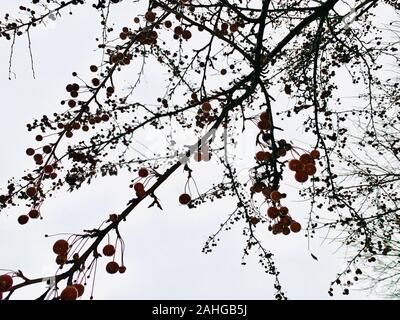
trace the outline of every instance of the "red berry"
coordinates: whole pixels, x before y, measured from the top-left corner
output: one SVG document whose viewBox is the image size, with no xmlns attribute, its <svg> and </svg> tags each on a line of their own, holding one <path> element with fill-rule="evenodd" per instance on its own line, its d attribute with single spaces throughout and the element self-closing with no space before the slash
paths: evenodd
<svg viewBox="0 0 400 320">
<path fill-rule="evenodd" d="M 57 262 L 55 263 L 61 266 L 65 264 L 66 263 L 68 259 L 66 254 L 61 254 L 57 256 L 55 261 Z"/>
<path fill-rule="evenodd" d="M 33 158 L 34 158 L 35 162 L 38 162 L 43 161 L 43 156 L 40 154 L 35 154 Z"/>
<path fill-rule="evenodd" d="M 75 284 L 73 285 L 78 292 L 78 297 L 81 297 L 83 294 L 85 290 L 85 289 L 84 285 L 80 284 Z"/>
<path fill-rule="evenodd" d="M 0 292 L 4 292 L 8 291 L 12 288 L 13 282 L 13 280 L 11 276 L 6 274 L 0 276 Z"/>
<path fill-rule="evenodd" d="M 265 121 L 260 121 L 257 123 L 257 127 L 261 130 L 267 130 L 271 127 L 270 126 L 269 122 Z"/>
<path fill-rule="evenodd" d="M 312 150 L 310 153 L 311 157 L 314 159 L 318 159 L 320 156 L 320 152 L 317 150 Z"/>
<path fill-rule="evenodd" d="M 290 226 L 291 231 L 295 233 L 299 232 L 301 230 L 301 226 L 300 223 L 299 223 L 295 221 L 293 221 Z"/>
<path fill-rule="evenodd" d="M 260 220 L 256 217 L 252 217 L 250 218 L 250 222 L 252 225 L 256 225 Z"/>
<path fill-rule="evenodd" d="M 275 207 L 270 207 L 269 209 L 268 207 L 267 213 L 268 217 L 272 219 L 276 219 L 278 216 L 278 209 Z"/>
<path fill-rule="evenodd" d="M 283 230 L 283 226 L 279 223 L 277 223 L 272 226 L 272 230 L 273 234 L 278 234 L 282 232 Z"/>
<path fill-rule="evenodd" d="M 52 173 L 54 169 L 52 165 L 46 165 L 44 168 L 44 172 L 48 174 Z"/>
<path fill-rule="evenodd" d="M 147 13 L 146 11 L 145 18 L 148 22 L 154 22 L 156 18 L 156 14 L 154 12 L 150 11 L 148 11 Z"/>
<path fill-rule="evenodd" d="M 303 183 L 307 181 L 308 180 L 308 176 L 306 172 L 302 171 L 297 171 L 299 172 L 296 172 L 295 176 L 295 180 L 301 183 Z"/>
<path fill-rule="evenodd" d="M 288 166 L 291 171 L 298 171 L 302 168 L 302 164 L 299 160 L 295 159 L 293 159 L 289 161 Z"/>
<path fill-rule="evenodd" d="M 208 113 L 210 112 L 212 108 L 210 103 L 209 102 L 205 102 L 201 105 L 203 106 L 201 107 L 203 112 Z"/>
<path fill-rule="evenodd" d="M 34 187 L 29 187 L 26 191 L 26 193 L 28 196 L 33 198 L 37 193 L 37 189 Z"/>
<path fill-rule="evenodd" d="M 134 190 L 137 192 L 143 192 L 144 190 L 144 186 L 143 184 L 139 182 L 140 183 L 136 183 L 134 186 Z"/>
<path fill-rule="evenodd" d="M 282 218 L 281 216 L 280 223 L 284 226 L 289 226 L 291 224 L 292 220 L 289 216 L 283 216 Z"/>
<path fill-rule="evenodd" d="M 182 33 L 182 38 L 186 40 L 189 40 L 192 36 L 192 34 L 190 30 L 184 30 Z"/>
<path fill-rule="evenodd" d="M 105 246 L 104 246 L 103 250 L 103 254 L 106 256 L 113 256 L 115 252 L 115 249 L 113 245 L 109 244 Z"/>
<path fill-rule="evenodd" d="M 267 198 L 269 198 L 272 191 L 270 187 L 265 187 L 264 189 L 263 187 L 262 194 Z"/>
<path fill-rule="evenodd" d="M 149 171 L 145 168 L 140 168 L 142 169 L 139 169 L 138 173 L 139 177 L 145 178 L 146 177 L 149 175 Z"/>
<path fill-rule="evenodd" d="M 188 194 L 184 193 L 179 196 L 179 202 L 184 205 L 186 205 L 190 203 L 191 201 L 191 196 Z"/>
<path fill-rule="evenodd" d="M 35 219 L 37 219 L 40 215 L 39 211 L 34 209 L 32 209 L 28 214 L 30 218 Z"/>
<path fill-rule="evenodd" d="M 119 273 L 125 273 L 126 271 L 126 267 L 124 266 L 120 266 L 119 269 Z"/>
<path fill-rule="evenodd" d="M 315 174 L 316 172 L 316 166 L 313 164 L 306 164 L 304 170 L 307 174 L 307 175 L 311 176 Z"/>
<path fill-rule="evenodd" d="M 110 214 L 109 216 L 109 220 L 112 222 L 117 222 L 118 218 L 118 215 L 116 214 Z"/>
<path fill-rule="evenodd" d="M 279 191 L 272 191 L 270 195 L 271 200 L 277 202 L 275 201 L 279 201 L 281 199 L 281 195 Z"/>
<path fill-rule="evenodd" d="M 22 215 L 18 217 L 18 223 L 22 225 L 26 224 L 29 220 L 29 216 L 27 215 Z"/>
<path fill-rule="evenodd" d="M 43 150 L 44 153 L 49 154 L 52 152 L 52 147 L 48 145 L 47 145 L 45 146 L 44 146 L 42 150 Z"/>
<path fill-rule="evenodd" d="M 54 253 L 59 255 L 61 254 L 65 254 L 68 252 L 69 246 L 68 242 L 65 240 L 61 239 L 56 241 L 53 246 L 53 251 Z"/>
<path fill-rule="evenodd" d="M 106 266 L 106 271 L 111 274 L 115 274 L 116 273 L 119 271 L 119 267 L 118 263 L 114 262 L 116 261 L 113 261 L 109 262 Z"/>
<path fill-rule="evenodd" d="M 262 112 L 260 115 L 260 120 L 264 122 L 267 122 L 269 120 L 269 116 L 267 112 Z"/>
<path fill-rule="evenodd" d="M 35 152 L 36 151 L 32 148 L 28 148 L 26 151 L 26 154 L 29 156 L 33 156 Z"/>
<path fill-rule="evenodd" d="M 60 299 L 63 300 L 75 300 L 77 299 L 79 295 L 78 291 L 76 287 L 71 285 L 72 286 L 67 286 L 62 292 L 60 296 Z"/>
<path fill-rule="evenodd" d="M 300 157 L 300 162 L 304 165 L 310 163 L 314 164 L 314 160 L 311 155 L 307 154 L 302 154 Z"/>
<path fill-rule="evenodd" d="M 261 162 L 266 160 L 267 158 L 267 153 L 263 151 L 258 151 L 256 154 L 256 160 Z"/>
<path fill-rule="evenodd" d="M 260 193 L 265 188 L 265 184 L 263 182 L 257 181 L 259 182 L 255 182 L 253 186 L 251 187 L 251 191 L 256 193 Z"/>
<path fill-rule="evenodd" d="M 282 215 L 287 215 L 289 211 L 290 210 L 286 207 L 282 207 L 278 210 L 280 211 Z"/>
</svg>

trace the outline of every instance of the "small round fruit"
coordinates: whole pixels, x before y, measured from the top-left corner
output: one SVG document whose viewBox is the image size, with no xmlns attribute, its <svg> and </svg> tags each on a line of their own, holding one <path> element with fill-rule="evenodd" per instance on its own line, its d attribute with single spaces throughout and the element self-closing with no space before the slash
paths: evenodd
<svg viewBox="0 0 400 320">
<path fill-rule="evenodd" d="M 266 152 L 262 151 L 258 151 L 256 154 L 256 160 L 262 162 L 266 160 L 267 158 Z"/>
<path fill-rule="evenodd" d="M 311 157 L 314 159 L 318 159 L 320 157 L 320 153 L 319 151 L 315 149 L 314 151 L 313 149 L 310 153 Z"/>
<path fill-rule="evenodd" d="M 111 274 L 115 274 L 116 273 L 119 271 L 119 267 L 118 263 L 114 262 L 116 261 L 113 261 L 109 262 L 106 266 L 106 271 Z"/>
<path fill-rule="evenodd" d="M 205 102 L 201 105 L 203 106 L 201 107 L 203 112 L 208 113 L 210 112 L 212 108 L 210 103 L 209 102 Z"/>
<path fill-rule="evenodd" d="M 182 205 L 186 205 L 190 203 L 191 201 L 191 196 L 188 194 L 184 193 L 179 196 L 179 201 Z"/>
<path fill-rule="evenodd" d="M 287 153 L 286 149 L 284 148 L 279 148 L 277 151 L 277 156 L 280 157 L 285 157 Z"/>
<path fill-rule="evenodd" d="M 297 171 L 299 172 L 296 172 L 295 176 L 295 180 L 301 183 L 303 183 L 307 181 L 308 180 L 308 176 L 306 172 L 302 171 Z"/>
<path fill-rule="evenodd" d="M 29 216 L 27 215 L 22 215 L 18 217 L 18 223 L 22 225 L 26 224 L 29 220 Z"/>
<path fill-rule="evenodd" d="M 270 127 L 269 122 L 265 121 L 260 121 L 257 123 L 257 127 L 261 130 L 268 130 Z"/>
<path fill-rule="evenodd" d="M 269 209 L 268 207 L 267 213 L 268 217 L 272 219 L 276 219 L 278 216 L 279 212 L 277 208 L 275 207 L 270 207 Z"/>
<path fill-rule="evenodd" d="M 74 284 L 73 286 L 75 287 L 78 292 L 78 297 L 81 297 L 83 294 L 85 290 L 85 289 L 84 285 L 80 284 Z"/>
<path fill-rule="evenodd" d="M 301 226 L 300 223 L 299 223 L 295 221 L 293 221 L 290 226 L 290 230 L 295 233 L 297 233 L 301 230 Z"/>
<path fill-rule="evenodd" d="M 262 190 L 262 194 L 267 198 L 269 198 L 272 191 L 270 187 L 266 187 Z"/>
<path fill-rule="evenodd" d="M 258 181 L 257 183 L 256 181 L 252 187 L 252 191 L 256 193 L 258 193 L 262 192 L 262 191 L 265 187 L 265 183 Z"/>
<path fill-rule="evenodd" d="M 40 215 L 39 211 L 35 209 L 32 209 L 28 214 L 30 218 L 35 219 L 37 219 Z"/>
<path fill-rule="evenodd" d="M 34 187 L 30 187 L 26 190 L 26 194 L 30 197 L 32 198 L 36 196 L 37 192 L 37 189 Z"/>
<path fill-rule="evenodd" d="M 279 223 L 277 223 L 272 226 L 272 230 L 273 234 L 278 234 L 282 232 L 283 230 L 283 226 Z"/>
<path fill-rule="evenodd" d="M 314 161 L 314 160 L 311 155 L 307 154 L 302 154 L 300 157 L 300 162 L 305 165 L 305 164 L 312 163 L 313 165 Z"/>
<path fill-rule="evenodd" d="M 313 164 L 306 164 L 304 169 L 307 174 L 307 175 L 311 176 L 315 174 L 316 172 L 316 166 Z"/>
<path fill-rule="evenodd" d="M 283 216 L 282 218 L 281 216 L 280 223 L 284 226 L 289 226 L 291 224 L 292 220 L 289 216 Z"/>
<path fill-rule="evenodd" d="M 117 222 L 118 220 L 118 215 L 116 214 L 110 214 L 109 216 L 109 220 L 112 222 Z"/>
<path fill-rule="evenodd" d="M 68 258 L 67 260 L 67 255 L 65 254 L 61 254 L 57 256 L 56 259 L 56 264 L 60 265 L 60 266 L 64 265 L 67 262 Z"/>
<path fill-rule="evenodd" d="M 139 169 L 138 173 L 139 177 L 144 178 L 148 176 L 149 175 L 149 171 L 145 168 L 140 168 L 142 169 Z"/>
<path fill-rule="evenodd" d="M 270 195 L 271 200 L 275 202 L 279 201 L 281 199 L 281 195 L 279 191 L 272 191 Z"/>
<path fill-rule="evenodd" d="M 262 112 L 260 115 L 260 120 L 266 122 L 269 120 L 269 116 L 267 112 Z"/>
<path fill-rule="evenodd" d="M 106 256 L 113 256 L 115 253 L 115 249 L 113 245 L 109 244 L 108 244 L 104 246 L 103 250 L 103 254 Z"/>
<path fill-rule="evenodd" d="M 68 242 L 65 240 L 61 239 L 56 241 L 53 246 L 53 252 L 58 255 L 65 254 L 68 252 L 69 246 Z"/>
<path fill-rule="evenodd" d="M 0 276 L 0 292 L 4 292 L 8 291 L 12 288 L 13 282 L 13 280 L 11 276 L 7 274 Z"/>
<path fill-rule="evenodd" d="M 282 206 L 279 210 L 282 215 L 287 215 L 289 211 L 289 209 L 288 208 L 283 206 L 283 208 Z"/>
<path fill-rule="evenodd" d="M 288 166 L 291 171 L 297 171 L 301 170 L 302 166 L 302 164 L 299 160 L 295 159 L 293 159 L 289 161 Z"/>
<path fill-rule="evenodd" d="M 147 13 L 146 11 L 145 18 L 148 22 L 154 22 L 156 18 L 156 14 L 154 12 L 150 11 L 148 11 Z"/>
<path fill-rule="evenodd" d="M 256 217 L 252 217 L 250 218 L 250 222 L 252 225 L 256 225 L 260 220 Z"/>
<path fill-rule="evenodd" d="M 44 168 L 44 172 L 48 174 L 52 173 L 54 169 L 52 165 L 46 165 Z"/>
<path fill-rule="evenodd" d="M 70 285 L 72 286 L 67 286 L 62 292 L 60 296 L 60 299 L 63 300 L 75 300 L 77 299 L 79 295 L 78 291 L 75 287 L 75 286 Z"/>
<path fill-rule="evenodd" d="M 144 186 L 143 184 L 139 182 L 140 183 L 136 183 L 134 186 L 134 190 L 137 192 L 143 192 L 144 190 Z"/>
<path fill-rule="evenodd" d="M 26 154 L 29 156 L 33 156 L 35 154 L 35 150 L 33 148 L 30 148 L 26 149 Z"/>
<path fill-rule="evenodd" d="M 118 273 L 125 273 L 126 271 L 126 267 L 124 266 L 120 266 L 118 271 L 120 272 Z"/>
</svg>

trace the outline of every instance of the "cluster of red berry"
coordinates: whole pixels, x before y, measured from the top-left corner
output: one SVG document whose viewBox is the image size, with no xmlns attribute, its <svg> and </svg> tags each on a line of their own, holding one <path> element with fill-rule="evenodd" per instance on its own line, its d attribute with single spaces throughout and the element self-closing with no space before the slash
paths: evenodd
<svg viewBox="0 0 400 320">
<path fill-rule="evenodd" d="M 123 265 L 120 266 L 113 258 L 113 261 L 108 262 L 106 266 L 106 271 L 111 274 L 114 274 L 118 272 L 121 273 L 125 273 L 126 269 L 127 268 Z M 115 253 L 116 251 L 114 246 L 110 244 L 108 244 L 103 247 L 103 251 L 104 256 L 110 257 L 114 257 L 115 259 Z"/>
<path fill-rule="evenodd" d="M 146 168 L 140 168 L 138 171 L 138 178 L 136 178 L 130 186 L 131 188 L 133 187 L 136 193 L 136 195 L 138 198 L 142 198 L 144 197 L 146 192 L 145 189 L 145 183 L 150 174 L 148 169 Z M 146 179 L 144 183 L 136 180 L 140 179 L 138 180 Z"/>
<path fill-rule="evenodd" d="M 263 150 L 259 151 L 255 154 L 255 158 L 259 166 L 266 166 L 267 173 L 274 168 L 273 163 L 286 156 L 288 152 L 299 154 L 299 159 L 293 159 L 289 161 L 288 166 L 290 170 L 295 171 L 295 180 L 302 183 L 307 181 L 309 176 L 313 175 L 317 172 L 315 160 L 321 156 L 319 150 L 313 150 L 309 153 L 305 152 L 300 155 L 296 150 L 297 148 L 288 143 L 284 140 L 279 140 L 276 144 L 275 152 L 271 152 Z M 286 198 L 286 194 L 278 191 L 279 186 L 268 186 L 262 181 L 257 180 L 250 188 L 252 193 L 262 193 L 265 197 L 270 206 L 267 211 L 267 215 L 274 223 L 268 227 L 273 234 L 282 234 L 287 235 L 292 232 L 296 233 L 301 230 L 301 225 L 290 216 L 289 209 L 281 204 L 281 199 Z M 256 119 L 258 128 L 263 136 L 264 142 L 259 142 L 263 145 L 273 137 L 269 132 L 271 128 L 270 116 L 268 112 L 264 112 Z M 260 220 L 255 217 L 251 222 L 254 224 Z"/>
<path fill-rule="evenodd" d="M 285 235 L 289 235 L 291 231 L 295 233 L 299 232 L 301 229 L 301 225 L 296 221 L 289 215 L 289 209 L 285 206 L 281 206 L 280 200 L 283 198 L 281 193 L 275 190 L 270 193 L 269 197 L 272 202 L 272 206 L 268 208 L 267 213 L 268 217 L 274 221 L 275 223 L 269 226 L 269 230 L 275 235 L 281 233 Z"/>
<path fill-rule="evenodd" d="M 76 284 L 70 285 L 65 288 L 64 288 L 59 297 L 61 301 L 62 300 L 75 300 L 82 296 L 85 290 L 85 288 L 83 284 L 77 283 Z"/>
<path fill-rule="evenodd" d="M 186 193 L 184 193 L 179 196 L 179 200 L 180 204 L 184 205 L 188 205 L 191 201 L 192 200 L 190 195 Z"/>
<path fill-rule="evenodd" d="M 315 163 L 315 160 L 320 157 L 320 152 L 317 150 L 313 150 L 309 153 L 304 153 L 300 155 L 299 159 L 293 159 L 289 161 L 288 165 L 289 169 L 295 172 L 295 178 L 297 182 L 303 183 L 307 181 L 309 176 L 313 176 L 317 171 Z"/>
<path fill-rule="evenodd" d="M 69 245 L 68 241 L 64 240 L 65 239 L 60 239 L 55 242 L 53 246 L 53 252 L 57 255 L 56 259 L 56 263 L 61 266 L 62 266 L 67 262 L 68 258 L 67 259 L 69 249 Z"/>
<path fill-rule="evenodd" d="M 27 215 L 20 215 L 18 218 L 18 223 L 22 225 L 26 224 L 29 220 L 30 218 L 32 219 L 36 219 L 40 217 L 40 212 L 38 208 L 32 208 Z"/>
</svg>

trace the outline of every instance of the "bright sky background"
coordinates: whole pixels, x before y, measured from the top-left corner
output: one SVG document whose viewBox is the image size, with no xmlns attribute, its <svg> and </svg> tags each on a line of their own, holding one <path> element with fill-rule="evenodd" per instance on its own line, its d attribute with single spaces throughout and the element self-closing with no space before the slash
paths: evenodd
<svg viewBox="0 0 400 320">
<path fill-rule="evenodd" d="M 229 232 L 225 232 L 219 245 L 211 254 L 205 255 L 200 251 L 207 237 L 216 231 L 219 225 L 234 208 L 235 202 L 228 199 L 192 210 L 177 205 L 177 197 L 182 191 L 184 176 L 180 171 L 161 188 L 158 194 L 162 199 L 165 210 L 147 209 L 148 201 L 143 202 L 120 228 L 127 247 L 125 257 L 128 270 L 125 274 L 109 275 L 104 271 L 106 259 L 100 260 L 94 297 L 98 299 L 273 299 L 273 278 L 265 274 L 255 254 L 251 255 L 246 266 L 241 265 L 242 249 L 246 240 L 241 236 L 242 224 L 238 224 Z M 34 136 L 27 132 L 25 125 L 33 119 L 62 109 L 59 102 L 65 95 L 64 90 L 66 84 L 72 81 L 71 72 L 76 71 L 81 75 L 88 75 L 88 65 L 99 62 L 94 39 L 99 35 L 99 20 L 93 9 L 79 6 L 72 16 L 65 15 L 52 26 L 46 29 L 40 27 L 31 32 L 36 73 L 36 81 L 32 77 L 26 37 L 17 39 L 13 64 L 16 79 L 8 81 L 8 64 L 10 43 L 0 38 L 0 87 L 2 92 L 0 138 L 0 186 L 4 187 L 11 176 L 20 176 L 25 169 L 32 168 L 32 163 L 25 155 L 25 149 L 34 144 Z M 50 276 L 56 269 L 51 248 L 56 238 L 44 238 L 44 234 L 52 234 L 60 232 L 78 232 L 85 228 L 94 228 L 110 213 L 122 211 L 133 192 L 128 187 L 131 176 L 126 173 L 114 178 L 100 178 L 91 185 L 71 194 L 62 192 L 47 201 L 43 208 L 45 221 L 34 221 L 25 226 L 17 225 L 16 218 L 26 209 L 18 208 L 3 211 L 0 217 L 0 268 L 21 269 L 27 277 Z M 288 237 L 275 237 L 265 230 L 261 235 L 265 246 L 275 253 L 275 260 L 281 272 L 281 281 L 290 299 L 330 299 L 327 293 L 330 282 L 343 267 L 345 252 L 338 250 L 338 243 L 323 242 L 322 234 L 311 243 L 312 252 L 318 257 L 318 261 L 313 260 L 307 248 L 307 241 L 302 233 Z M 214 163 L 199 165 L 194 174 L 200 186 L 206 187 L 215 175 L 220 174 Z M 44 291 L 43 284 L 16 291 L 14 298 L 34 298 Z M 293 185 L 289 206 L 297 209 L 300 219 L 306 219 L 307 205 L 299 201 Z M 130 23 L 136 13 L 117 6 L 113 16 Z M 337 289 L 335 298 L 365 299 L 376 297 L 364 291 L 353 291 L 349 297 L 344 297 Z M 18 4 L 26 1 L 2 1 L 0 8 L 1 15 L 16 8 Z M 147 83 L 139 94 L 152 99 L 154 83 Z M 150 70 L 146 81 L 157 75 Z"/>
</svg>

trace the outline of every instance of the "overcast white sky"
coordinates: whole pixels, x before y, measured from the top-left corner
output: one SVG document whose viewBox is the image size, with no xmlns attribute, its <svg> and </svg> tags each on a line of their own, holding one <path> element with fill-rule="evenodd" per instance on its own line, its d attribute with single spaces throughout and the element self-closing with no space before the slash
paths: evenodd
<svg viewBox="0 0 400 320">
<path fill-rule="evenodd" d="M 163 199 L 164 212 L 154 209 L 147 209 L 146 203 L 142 204 L 120 228 L 127 246 L 125 259 L 128 270 L 124 275 L 108 275 L 104 270 L 106 260 L 100 261 L 94 297 L 100 299 L 273 299 L 273 278 L 265 274 L 255 255 L 250 257 L 246 266 L 241 265 L 242 249 L 246 240 L 241 236 L 241 224 L 224 234 L 219 245 L 212 254 L 205 255 L 200 251 L 208 236 L 214 232 L 234 207 L 234 202 L 228 199 L 192 211 L 177 205 L 177 195 L 181 193 L 184 177 L 180 172 L 161 188 L 158 194 Z M 24 125 L 35 117 L 61 110 L 59 102 L 64 95 L 64 87 L 71 79 L 72 70 L 85 75 L 90 64 L 100 62 L 94 53 L 96 46 L 95 37 L 99 35 L 99 23 L 93 9 L 74 8 L 74 16 L 65 15 L 50 28 L 39 28 L 31 32 L 37 79 L 32 79 L 26 37 L 18 39 L 15 49 L 13 68 L 17 76 L 13 81 L 8 81 L 8 63 L 10 44 L 3 39 L 0 43 L 0 86 L 2 95 L 0 137 L 0 186 L 4 187 L 9 177 L 20 176 L 25 169 L 33 167 L 24 150 L 33 143 L 34 136 L 27 133 Z M 53 199 L 49 199 L 44 206 L 45 220 L 19 226 L 15 220 L 24 208 L 14 208 L 3 212 L 0 216 L 0 268 L 20 269 L 29 277 L 51 275 L 56 269 L 51 248 L 54 239 L 45 239 L 43 234 L 63 232 L 78 232 L 83 229 L 94 227 L 110 213 L 122 211 L 131 195 L 131 190 L 127 187 L 132 177 L 126 173 L 114 178 L 102 178 L 72 194 L 61 192 Z M 277 265 L 281 271 L 281 281 L 290 299 L 328 299 L 329 284 L 344 265 L 344 251 L 336 252 L 338 244 L 322 243 L 322 237 L 312 241 L 312 252 L 319 258 L 318 262 L 311 258 L 304 235 L 300 234 L 289 237 L 275 237 L 266 231 L 262 236 L 265 246 L 274 252 Z M 211 162 L 206 169 L 199 167 L 195 174 L 200 186 L 206 187 L 215 175 L 219 174 L 217 167 Z M 298 200 L 295 186 L 291 186 L 290 206 L 298 209 L 299 220 L 306 219 L 307 205 Z M 15 293 L 15 298 L 32 298 L 43 292 L 44 286 L 38 285 Z M 135 14 L 119 5 L 114 13 L 122 21 L 131 21 Z M 336 298 L 364 299 L 376 297 L 364 291 L 353 291 L 349 297 L 344 297 L 337 291 Z M 19 4 L 27 1 L 2 1 L 0 7 L 1 16 Z M 153 88 L 140 92 L 144 98 L 152 96 Z M 156 76 L 150 72 L 145 79 Z"/>
</svg>

